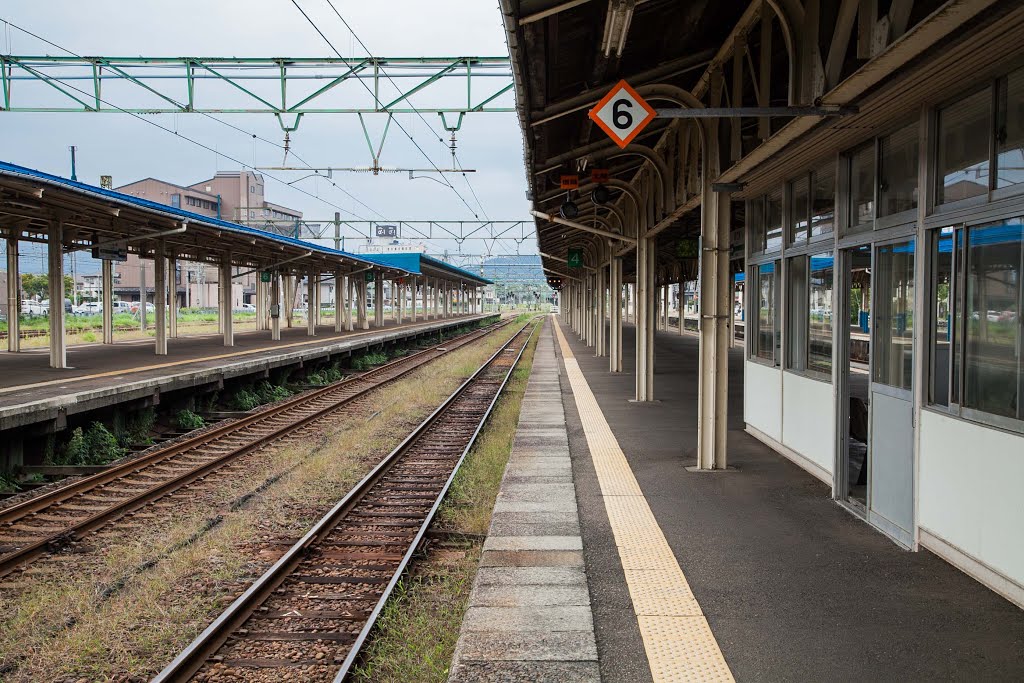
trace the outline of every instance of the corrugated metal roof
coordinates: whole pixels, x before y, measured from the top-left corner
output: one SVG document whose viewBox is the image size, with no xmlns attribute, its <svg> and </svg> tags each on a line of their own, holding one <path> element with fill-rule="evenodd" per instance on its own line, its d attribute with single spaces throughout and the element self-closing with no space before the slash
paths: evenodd
<svg viewBox="0 0 1024 683">
<path fill-rule="evenodd" d="M 326 255 L 339 257 L 369 265 L 381 265 L 399 270 L 405 270 L 399 266 L 374 261 L 362 256 L 320 245 L 219 219 L 213 218 L 126 194 L 53 175 L 33 169 L 0 161 L 0 175 L 26 178 L 65 188 L 83 195 L 99 196 L 108 200 L 175 217 L 195 223 L 250 236 L 254 236 Z"/>
</svg>

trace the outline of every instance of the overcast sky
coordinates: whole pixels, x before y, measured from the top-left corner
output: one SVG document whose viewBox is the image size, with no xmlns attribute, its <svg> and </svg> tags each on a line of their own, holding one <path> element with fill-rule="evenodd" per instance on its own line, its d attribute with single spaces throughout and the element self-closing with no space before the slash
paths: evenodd
<svg viewBox="0 0 1024 683">
<path fill-rule="evenodd" d="M 5 0 L 0 6 L 0 16 L 80 55 L 129 56 L 335 56 L 329 47 L 289 0 L 146 0 L 140 3 L 123 0 Z M 124 114 L 4 114 L 0 115 L 0 159 L 63 176 L 70 176 L 69 145 L 78 146 L 78 180 L 98 184 L 100 175 L 112 175 L 116 186 L 149 176 L 187 185 L 226 170 L 238 170 L 233 162 Z M 334 0 L 338 9 L 374 56 L 508 56 L 497 0 Z M 468 115 L 458 136 L 458 154 L 463 167 L 479 169 L 469 176 L 486 215 L 495 220 L 529 219 L 520 130 L 514 113 Z M 427 179 L 409 180 L 407 175 L 342 174 L 334 180 L 369 206 L 368 210 L 323 181 L 311 178 L 298 184 L 301 188 L 366 219 L 474 219 L 470 210 L 449 188 Z M 356 115 L 307 115 L 292 138 L 292 149 L 312 166 L 369 166 L 371 159 Z M 258 166 L 281 165 L 282 149 L 260 142 L 209 119 L 194 115 L 161 115 L 152 119 L 234 158 Z M 323 0 L 298 0 L 344 57 L 363 55 L 363 51 Z M 267 200 L 302 210 L 307 218 L 332 217 L 336 208 L 266 178 Z M 428 163 L 393 125 L 380 160 L 383 166 L 422 167 Z M 0 53 L 19 55 L 62 54 L 59 50 L 0 23 Z M 411 113 L 400 119 L 439 168 L 452 164 L 450 152 L 429 135 L 424 123 Z M 284 137 L 273 115 L 220 115 L 222 119 L 278 143 Z M 143 106 L 149 101 L 109 87 L 104 98 L 119 106 Z M 474 198 L 460 177 L 451 180 L 479 215 Z M 379 135 L 387 116 L 371 115 L 367 125 Z M 459 249 L 454 242 L 435 240 L 430 251 Z M 480 242 L 466 242 L 462 251 L 479 254 L 487 250 Z M 515 253 L 515 245 L 497 245 L 492 254 Z M 520 253 L 536 253 L 532 240 L 520 246 Z M 306 174 L 275 172 L 289 182 Z M 209 90 L 212 98 L 231 97 L 222 91 Z M 440 131 L 435 114 L 426 114 L 427 119 Z"/>
</svg>

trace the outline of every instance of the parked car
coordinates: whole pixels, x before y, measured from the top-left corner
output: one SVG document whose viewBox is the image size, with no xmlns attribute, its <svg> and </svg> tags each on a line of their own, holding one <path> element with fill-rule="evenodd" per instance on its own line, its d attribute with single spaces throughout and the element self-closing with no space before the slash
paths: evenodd
<svg viewBox="0 0 1024 683">
<path fill-rule="evenodd" d="M 255 304 L 247 303 L 242 303 L 238 309 L 235 309 L 244 312 L 256 312 L 256 308 Z"/>
<path fill-rule="evenodd" d="M 78 306 L 73 308 L 73 312 L 78 315 L 95 315 L 102 314 L 103 310 L 103 304 L 99 301 L 95 301 L 93 302 L 84 302 Z"/>
<path fill-rule="evenodd" d="M 114 313 L 132 313 L 132 303 L 125 301 L 112 301 L 112 309 Z"/>
<path fill-rule="evenodd" d="M 48 315 L 49 308 L 48 303 L 39 302 L 32 300 L 22 300 L 21 305 L 21 312 L 26 315 L 33 316 L 43 316 Z"/>
<path fill-rule="evenodd" d="M 133 301 L 130 305 L 130 312 L 136 315 L 139 311 L 140 305 L 138 301 Z M 146 301 L 146 309 L 147 313 L 155 312 L 155 305 Z"/>
</svg>

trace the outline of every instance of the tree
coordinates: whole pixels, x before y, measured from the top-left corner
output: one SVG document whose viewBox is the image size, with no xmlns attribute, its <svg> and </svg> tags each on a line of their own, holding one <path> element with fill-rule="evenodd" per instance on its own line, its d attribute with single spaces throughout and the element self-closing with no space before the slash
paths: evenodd
<svg viewBox="0 0 1024 683">
<path fill-rule="evenodd" d="M 33 298 L 38 297 L 42 299 L 48 298 L 48 276 L 44 274 L 36 274 L 26 273 L 21 275 L 21 288 L 24 295 L 28 298 Z M 64 275 L 64 298 L 71 298 L 74 290 L 74 283 L 73 278 L 69 275 Z"/>
<path fill-rule="evenodd" d="M 21 275 L 21 287 L 24 295 L 28 298 L 45 298 L 48 291 L 48 281 L 46 276 L 41 274 L 36 274 L 26 273 Z"/>
</svg>

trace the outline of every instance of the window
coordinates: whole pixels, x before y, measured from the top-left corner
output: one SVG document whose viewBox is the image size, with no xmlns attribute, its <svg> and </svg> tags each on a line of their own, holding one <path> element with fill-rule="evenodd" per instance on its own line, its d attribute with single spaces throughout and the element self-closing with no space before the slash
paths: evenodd
<svg viewBox="0 0 1024 683">
<path fill-rule="evenodd" d="M 871 229 L 874 216 L 875 166 L 875 155 L 874 144 L 870 144 L 854 152 L 848 157 L 849 171 L 849 224 L 851 232 L 866 229 Z"/>
<path fill-rule="evenodd" d="M 255 193 L 256 190 L 255 185 L 251 185 L 250 188 L 250 193 Z"/>
<path fill-rule="evenodd" d="M 765 251 L 778 251 L 782 245 L 782 212 L 783 196 L 782 189 L 780 188 L 767 194 L 765 198 Z"/>
<path fill-rule="evenodd" d="M 805 175 L 790 182 L 790 214 L 788 236 L 789 244 L 802 244 L 808 239 L 809 207 L 809 177 Z"/>
<path fill-rule="evenodd" d="M 986 416 L 1002 426 L 1024 429 L 1021 399 L 1024 389 L 1024 326 L 1020 315 L 1024 298 L 1021 279 L 1024 274 L 1024 217 L 962 229 L 943 228 L 933 240 L 933 255 L 936 265 L 933 283 L 933 325 L 931 377 L 932 402 L 974 417 Z M 945 311 L 947 319 L 944 325 L 942 318 Z"/>
<path fill-rule="evenodd" d="M 806 362 L 808 306 L 808 256 L 799 256 L 787 260 L 787 307 L 786 366 L 790 369 L 802 371 L 806 369 Z"/>
<path fill-rule="evenodd" d="M 1002 79 L 998 85 L 998 112 L 996 136 L 997 149 L 996 166 L 996 188 L 1019 186 L 1024 184 L 1024 68 Z"/>
<path fill-rule="evenodd" d="M 833 162 L 814 170 L 811 175 L 811 203 L 810 234 L 811 238 L 833 232 L 834 224 L 835 190 L 835 170 Z"/>
<path fill-rule="evenodd" d="M 989 188 L 989 144 L 991 97 L 991 89 L 985 89 L 940 110 L 938 114 L 937 184 L 936 205 L 986 194 Z"/>
<path fill-rule="evenodd" d="M 832 368 L 832 299 L 834 266 L 831 252 L 808 256 L 800 256 L 788 260 L 787 319 L 787 369 L 810 372 L 830 376 Z"/>
<path fill-rule="evenodd" d="M 872 283 L 875 292 L 873 309 L 871 314 L 873 331 L 872 351 L 872 382 L 906 390 L 912 389 L 913 371 L 913 347 L 914 255 L 915 243 L 913 239 L 905 242 L 877 247 L 873 266 Z"/>
<path fill-rule="evenodd" d="M 832 367 L 832 322 L 833 306 L 832 301 L 834 277 L 834 260 L 830 252 L 810 256 L 808 357 L 807 366 L 809 370 L 831 375 Z"/>
<path fill-rule="evenodd" d="M 753 280 L 756 284 L 756 288 L 752 294 L 755 298 L 753 303 L 756 308 L 755 322 L 756 326 L 756 333 L 751 338 L 751 353 L 752 357 L 760 358 L 778 365 L 778 356 L 777 349 L 779 341 L 779 332 L 776 318 L 777 314 L 776 295 L 777 297 L 776 278 L 777 267 L 776 263 L 765 263 L 752 268 Z"/>
<path fill-rule="evenodd" d="M 918 153 L 918 127 L 915 123 L 879 140 L 879 193 L 878 216 L 888 216 L 917 208 Z"/>
</svg>

